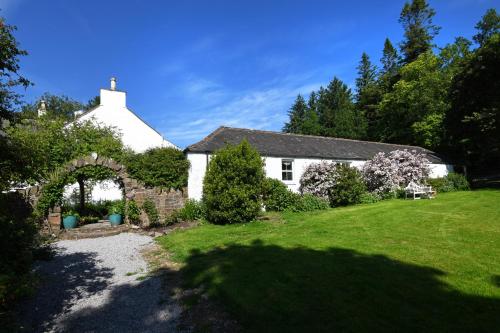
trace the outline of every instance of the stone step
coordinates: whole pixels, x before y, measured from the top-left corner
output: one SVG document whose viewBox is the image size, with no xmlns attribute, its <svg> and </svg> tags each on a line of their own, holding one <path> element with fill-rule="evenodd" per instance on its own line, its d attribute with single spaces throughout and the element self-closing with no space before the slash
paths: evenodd
<svg viewBox="0 0 500 333">
<path fill-rule="evenodd" d="M 73 239 L 94 238 L 110 236 L 116 235 L 123 232 L 127 232 L 130 230 L 130 226 L 126 224 L 122 224 L 118 226 L 111 226 L 108 222 L 107 225 L 103 223 L 104 225 L 88 227 L 91 225 L 87 225 L 79 228 L 63 230 L 59 236 L 60 239 Z"/>
</svg>

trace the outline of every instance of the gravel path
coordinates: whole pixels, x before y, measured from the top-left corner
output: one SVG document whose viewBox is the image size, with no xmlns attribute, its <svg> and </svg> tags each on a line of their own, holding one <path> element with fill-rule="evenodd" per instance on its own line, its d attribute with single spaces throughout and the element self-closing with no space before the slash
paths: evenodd
<svg viewBox="0 0 500 333">
<path fill-rule="evenodd" d="M 91 239 L 59 241 L 53 245 L 56 255 L 51 261 L 38 262 L 35 268 L 42 280 L 36 295 L 23 306 L 22 315 L 25 331 L 30 332 L 170 332 L 175 331 L 179 309 L 174 301 L 168 299 L 168 294 L 162 285 L 162 277 L 147 275 L 147 265 L 139 252 L 154 243 L 151 237 L 130 233 L 123 233 L 115 236 Z"/>
</svg>

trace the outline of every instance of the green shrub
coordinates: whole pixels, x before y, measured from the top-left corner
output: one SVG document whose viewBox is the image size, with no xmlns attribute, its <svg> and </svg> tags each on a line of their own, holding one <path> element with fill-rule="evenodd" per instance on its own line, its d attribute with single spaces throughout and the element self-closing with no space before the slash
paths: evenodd
<svg viewBox="0 0 500 333">
<path fill-rule="evenodd" d="M 427 179 L 427 184 L 431 185 L 436 191 L 442 193 L 446 192 L 470 190 L 470 186 L 467 180 L 463 175 L 456 173 L 449 173 L 446 177 L 436 178 Z"/>
<path fill-rule="evenodd" d="M 117 214 L 124 215 L 125 211 L 125 203 L 123 200 L 119 200 L 114 202 L 113 203 L 109 208 L 108 213 L 109 215 L 113 214 Z"/>
<path fill-rule="evenodd" d="M 449 182 L 453 184 L 453 186 L 454 190 L 459 191 L 465 191 L 470 190 L 470 185 L 465 176 L 461 174 L 451 172 L 453 173 L 450 173 L 445 177 Z"/>
<path fill-rule="evenodd" d="M 148 217 L 151 226 L 156 226 L 161 224 L 159 220 L 159 215 L 154 202 L 150 199 L 149 198 L 144 201 L 142 208 L 144 210 Z"/>
<path fill-rule="evenodd" d="M 125 159 L 124 163 L 130 176 L 142 182 L 147 186 L 154 186 L 168 188 L 181 189 L 187 185 L 189 162 L 181 150 L 173 148 L 153 148 L 141 154 L 135 154 L 130 156 Z"/>
<path fill-rule="evenodd" d="M 127 216 L 130 223 L 137 224 L 140 222 L 140 216 L 141 212 L 140 209 L 137 204 L 134 200 L 129 200 L 126 205 L 126 216 Z"/>
<path fill-rule="evenodd" d="M 12 308 L 12 303 L 21 297 L 26 295 L 32 290 L 31 277 L 32 250 L 35 244 L 35 237 L 37 230 L 36 225 L 30 216 L 31 210 L 22 197 L 17 193 L 0 193 L 0 287 L 0 317 L 5 310 Z"/>
<path fill-rule="evenodd" d="M 79 213 L 74 210 L 70 208 L 66 209 L 63 209 L 62 216 L 64 218 L 70 216 L 76 216 L 78 218 L 80 217 Z"/>
<path fill-rule="evenodd" d="M 289 190 L 287 186 L 281 181 L 277 179 L 269 178 L 265 178 L 263 184 L 263 203 L 267 211 L 283 211 L 297 205 L 299 200 L 300 200 L 300 196 L 293 192 Z"/>
<path fill-rule="evenodd" d="M 378 202 L 383 199 L 382 198 L 374 193 L 366 192 L 360 196 L 360 200 L 359 203 L 364 204 L 369 204 Z"/>
<path fill-rule="evenodd" d="M 164 224 L 165 226 L 169 226 L 180 222 L 183 220 L 179 217 L 179 210 L 174 210 L 173 212 L 165 217 Z"/>
<path fill-rule="evenodd" d="M 366 187 L 361 174 L 357 169 L 347 165 L 339 164 L 336 167 L 336 173 L 335 184 L 329 191 L 329 196 L 330 204 L 332 207 L 356 204 L 361 202 L 361 195 L 366 192 Z"/>
<path fill-rule="evenodd" d="M 176 215 L 177 215 L 178 219 L 185 221 L 194 221 L 199 219 L 202 218 L 203 212 L 203 210 L 202 203 L 193 199 L 188 199 L 185 203 L 184 207 L 177 211 Z"/>
<path fill-rule="evenodd" d="M 303 212 L 328 209 L 330 206 L 328 200 L 320 197 L 315 196 L 311 194 L 307 194 L 301 195 L 293 193 L 297 196 L 297 200 L 295 204 L 287 209 L 296 212 Z"/>
<path fill-rule="evenodd" d="M 217 152 L 210 162 L 204 179 L 203 194 L 203 202 L 205 207 L 204 214 L 207 221 L 216 224 L 222 224 L 248 222 L 253 220 L 259 215 L 261 208 L 261 197 L 262 183 L 264 178 L 263 163 L 259 154 L 245 139 L 238 146 L 227 146 Z"/>
</svg>

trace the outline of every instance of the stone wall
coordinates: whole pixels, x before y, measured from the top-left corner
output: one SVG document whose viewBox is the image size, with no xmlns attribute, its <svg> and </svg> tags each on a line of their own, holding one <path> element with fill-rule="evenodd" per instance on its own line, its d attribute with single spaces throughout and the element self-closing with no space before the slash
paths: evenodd
<svg viewBox="0 0 500 333">
<path fill-rule="evenodd" d="M 160 217 L 160 221 L 162 221 L 174 211 L 183 207 L 187 198 L 187 189 L 179 190 L 171 190 L 156 188 L 139 188 L 127 193 L 127 200 L 133 199 L 139 207 L 142 207 L 143 203 L 148 199 L 154 203 Z M 146 221 L 147 217 L 144 213 L 141 218 L 142 220 L 143 224 L 149 224 L 149 221 Z"/>
</svg>

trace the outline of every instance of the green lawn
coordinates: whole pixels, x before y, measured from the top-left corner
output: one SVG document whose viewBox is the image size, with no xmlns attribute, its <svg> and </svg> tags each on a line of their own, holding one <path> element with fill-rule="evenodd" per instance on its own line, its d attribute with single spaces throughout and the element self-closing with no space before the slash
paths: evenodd
<svg viewBox="0 0 500 333">
<path fill-rule="evenodd" d="M 312 213 L 287 213 L 282 215 L 283 221 L 265 221 L 239 225 L 219 226 L 205 225 L 192 229 L 176 232 L 160 239 L 160 244 L 171 254 L 173 259 L 184 264 L 181 273 L 187 287 L 202 285 L 215 298 L 221 301 L 247 331 L 257 332 L 378 331 L 462 331 L 467 332 L 500 331 L 500 190 L 484 190 L 480 191 L 442 194 L 435 199 L 414 201 L 394 200 Z"/>
</svg>

